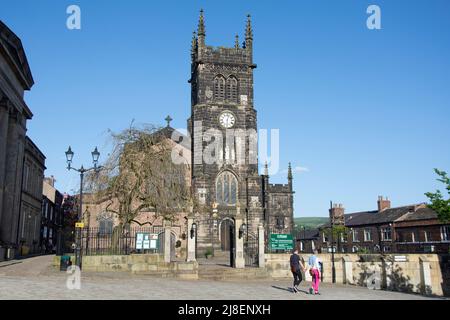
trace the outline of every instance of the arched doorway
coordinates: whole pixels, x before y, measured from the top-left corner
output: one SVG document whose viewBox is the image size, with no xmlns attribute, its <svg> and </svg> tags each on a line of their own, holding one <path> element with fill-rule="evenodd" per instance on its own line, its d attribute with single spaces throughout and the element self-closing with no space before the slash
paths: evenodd
<svg viewBox="0 0 450 320">
<path fill-rule="evenodd" d="M 222 221 L 221 226 L 221 247 L 222 251 L 229 251 L 231 247 L 231 234 L 230 230 L 233 226 L 233 222 L 229 219 L 227 219 Z"/>
<path fill-rule="evenodd" d="M 235 233 L 234 228 L 234 224 L 233 220 L 229 219 L 225 219 L 221 222 L 220 227 L 220 234 L 221 248 L 222 252 L 229 252 L 229 262 L 230 266 L 234 266 L 234 249 L 235 251 L 234 236 Z"/>
</svg>

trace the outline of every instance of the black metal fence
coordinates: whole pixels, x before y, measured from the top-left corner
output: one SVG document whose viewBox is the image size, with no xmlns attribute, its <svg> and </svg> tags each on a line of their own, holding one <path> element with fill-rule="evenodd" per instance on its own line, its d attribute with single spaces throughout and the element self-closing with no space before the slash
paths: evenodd
<svg viewBox="0 0 450 320">
<path fill-rule="evenodd" d="M 258 235 L 249 232 L 246 236 L 245 240 L 244 241 L 244 251 L 245 265 L 250 267 L 254 267 L 258 266 L 259 260 L 259 250 Z"/>
<path fill-rule="evenodd" d="M 97 255 L 127 255 L 135 253 L 163 253 L 164 233 L 164 226 L 151 226 L 149 227 L 136 227 L 122 230 L 118 229 L 115 229 L 110 232 L 106 232 L 98 228 L 83 228 L 81 231 L 81 235 L 82 255 L 86 256 Z M 137 233 L 142 233 L 157 236 L 157 243 L 156 248 L 148 249 L 137 249 L 136 245 Z"/>
</svg>

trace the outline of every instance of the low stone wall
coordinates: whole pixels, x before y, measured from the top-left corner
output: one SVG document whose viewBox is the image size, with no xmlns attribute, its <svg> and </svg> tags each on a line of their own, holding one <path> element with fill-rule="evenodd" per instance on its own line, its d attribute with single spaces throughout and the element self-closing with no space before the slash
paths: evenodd
<svg viewBox="0 0 450 320">
<path fill-rule="evenodd" d="M 431 254 L 381 255 L 337 254 L 335 254 L 336 283 L 366 286 L 376 289 L 384 289 L 398 291 L 440 296 L 444 294 L 443 290 L 446 285 L 442 275 L 439 255 Z M 266 268 L 270 275 L 275 278 L 283 278 L 292 277 L 289 261 L 290 254 L 265 254 L 265 260 Z M 319 254 L 318 257 L 323 263 L 322 281 L 328 283 L 332 283 L 332 267 L 331 254 Z M 307 281 L 311 281 L 311 277 L 308 272 L 303 276 Z M 304 255 L 302 258 L 307 261 L 309 255 Z"/>
<path fill-rule="evenodd" d="M 185 279 L 198 279 L 198 266 L 197 262 L 172 262 L 168 263 L 164 262 L 164 256 L 157 254 L 133 254 L 131 255 L 120 255 L 98 256 L 83 256 L 82 261 L 82 270 L 89 272 L 129 272 L 133 274 L 145 274 L 166 277 L 173 277 Z M 55 267 L 59 268 L 60 264 L 60 256 L 55 256 L 53 264 Z M 74 263 L 75 260 L 73 254 L 70 259 Z"/>
</svg>

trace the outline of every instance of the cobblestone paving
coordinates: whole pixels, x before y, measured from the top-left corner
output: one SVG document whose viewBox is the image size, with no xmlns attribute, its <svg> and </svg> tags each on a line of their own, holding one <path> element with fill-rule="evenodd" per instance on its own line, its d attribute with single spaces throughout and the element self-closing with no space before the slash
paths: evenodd
<svg viewBox="0 0 450 320">
<path fill-rule="evenodd" d="M 221 300 L 257 300 L 261 299 L 276 300 L 308 300 L 331 299 L 399 300 L 410 299 L 427 299 L 422 296 L 383 291 L 375 291 L 360 287 L 323 284 L 320 296 L 307 295 L 308 286 L 305 282 L 302 287 L 303 292 L 294 294 L 289 291 L 290 280 L 277 280 L 226 282 L 182 280 L 156 278 L 148 276 L 133 276 L 128 273 L 91 273 L 83 272 L 81 276 L 81 290 L 69 290 L 66 285 L 67 275 L 51 268 L 50 264 L 52 257 L 47 256 L 6 263 L 0 263 L 0 299 L 87 299 L 91 300 L 120 299 L 152 300 L 165 299 L 188 300 L 206 299 Z"/>
</svg>

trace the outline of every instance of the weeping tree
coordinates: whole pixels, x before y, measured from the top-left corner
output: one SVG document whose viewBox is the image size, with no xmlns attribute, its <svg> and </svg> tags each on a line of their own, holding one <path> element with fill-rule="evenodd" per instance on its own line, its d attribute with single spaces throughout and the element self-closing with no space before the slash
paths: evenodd
<svg viewBox="0 0 450 320">
<path fill-rule="evenodd" d="M 113 238 L 118 236 L 124 231 L 124 227 L 134 222 L 140 225 L 152 224 L 152 222 L 160 217 L 167 221 L 173 221 L 178 213 L 189 209 L 193 204 L 188 163 L 177 164 L 172 161 L 172 151 L 175 143 L 167 135 L 166 128 L 161 128 L 151 125 L 146 125 L 139 128 L 132 124 L 129 128 L 118 133 L 110 132 L 113 146 L 103 169 L 98 173 L 93 173 L 88 179 L 91 188 L 98 202 L 107 202 L 106 211 L 114 213 L 120 222 L 113 232 Z M 139 222 L 137 218 L 141 212 L 154 212 L 153 221 Z"/>
</svg>

